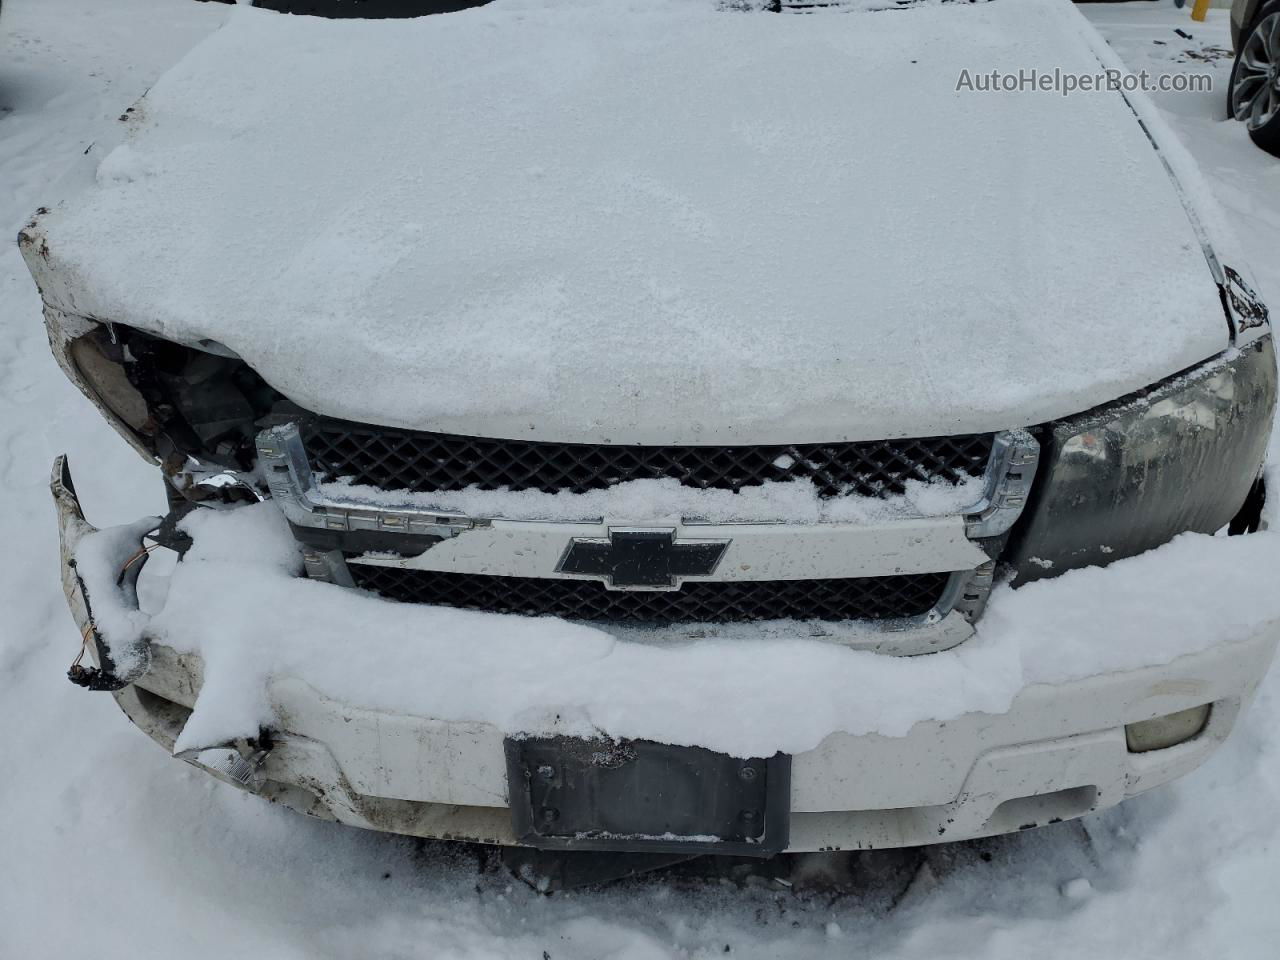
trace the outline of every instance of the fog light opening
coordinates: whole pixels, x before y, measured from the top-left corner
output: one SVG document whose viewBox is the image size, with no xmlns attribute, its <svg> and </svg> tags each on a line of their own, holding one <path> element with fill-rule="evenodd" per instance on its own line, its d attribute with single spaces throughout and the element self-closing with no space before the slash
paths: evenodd
<svg viewBox="0 0 1280 960">
<path fill-rule="evenodd" d="M 1192 740 L 1206 728 L 1211 712 L 1211 704 L 1204 704 L 1199 706 L 1124 726 L 1129 753 L 1141 753 L 1169 748 Z"/>
</svg>

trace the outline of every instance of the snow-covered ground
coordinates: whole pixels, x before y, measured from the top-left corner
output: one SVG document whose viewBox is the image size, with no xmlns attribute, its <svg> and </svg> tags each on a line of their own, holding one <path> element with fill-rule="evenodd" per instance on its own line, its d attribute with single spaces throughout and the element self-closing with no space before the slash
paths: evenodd
<svg viewBox="0 0 1280 960">
<path fill-rule="evenodd" d="M 1280 674 L 1273 674 L 1227 747 L 1190 778 L 1103 814 L 1001 840 L 935 847 L 923 855 L 867 858 L 858 867 L 888 866 L 891 878 L 837 899 L 763 884 L 744 888 L 648 879 L 598 892 L 543 897 L 512 881 L 472 851 L 379 836 L 304 819 L 235 792 L 174 761 L 130 727 L 107 696 L 75 690 L 62 676 L 80 641 L 61 598 L 47 472 L 52 456 L 65 450 L 87 479 L 81 492 L 91 520 L 110 525 L 164 509 L 159 481 L 58 372 L 45 345 L 37 295 L 12 244 L 0 256 L 0 478 L 4 499 L 0 515 L 0 713 L 4 777 L 0 777 L 0 957 L 263 956 L 267 957 L 656 958 L 873 956 L 882 957 L 1274 957 L 1280 922 L 1272 906 L 1280 879 L 1276 810 L 1280 805 Z M 179 0 L 7 0 L 0 23 L 0 232 L 10 237 L 89 142 L 167 67 L 222 21 L 226 8 Z M 1280 163 L 1253 148 L 1241 128 L 1220 119 L 1228 69 L 1225 10 L 1198 26 L 1165 0 L 1090 8 L 1088 12 L 1133 69 L 1211 69 L 1218 83 L 1213 94 L 1159 94 L 1156 100 L 1200 163 L 1246 244 L 1265 297 L 1280 304 Z M 914 870 L 914 880 L 892 910 L 890 895 Z"/>
</svg>

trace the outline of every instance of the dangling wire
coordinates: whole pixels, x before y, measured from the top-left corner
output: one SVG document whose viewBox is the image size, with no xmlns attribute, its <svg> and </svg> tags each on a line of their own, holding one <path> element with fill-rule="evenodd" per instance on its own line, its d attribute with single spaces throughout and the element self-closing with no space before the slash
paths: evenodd
<svg viewBox="0 0 1280 960">
<path fill-rule="evenodd" d="M 123 585 L 125 576 L 130 567 L 142 559 L 161 546 L 158 542 L 149 546 L 140 546 L 136 552 L 128 558 L 121 568 L 116 579 L 116 584 L 118 587 Z"/>
<path fill-rule="evenodd" d="M 72 664 L 70 669 L 73 670 L 80 666 L 87 650 L 90 642 L 93 637 L 94 629 L 92 623 L 86 623 L 82 631 L 82 643 L 79 651 Z"/>
</svg>

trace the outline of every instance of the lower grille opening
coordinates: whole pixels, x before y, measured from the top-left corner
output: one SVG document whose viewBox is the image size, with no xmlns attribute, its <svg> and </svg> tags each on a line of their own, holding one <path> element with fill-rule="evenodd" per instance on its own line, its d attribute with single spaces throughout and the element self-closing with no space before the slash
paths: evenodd
<svg viewBox="0 0 1280 960">
<path fill-rule="evenodd" d="M 351 563 L 349 568 L 356 586 L 395 600 L 512 614 L 556 616 L 574 620 L 656 624 L 697 623 L 731 623 L 778 619 L 835 621 L 903 618 L 923 615 L 938 605 L 951 575 L 945 572 L 871 577 L 776 581 L 686 582 L 679 591 L 613 591 L 596 581 L 534 578 L 436 572 Z"/>
</svg>

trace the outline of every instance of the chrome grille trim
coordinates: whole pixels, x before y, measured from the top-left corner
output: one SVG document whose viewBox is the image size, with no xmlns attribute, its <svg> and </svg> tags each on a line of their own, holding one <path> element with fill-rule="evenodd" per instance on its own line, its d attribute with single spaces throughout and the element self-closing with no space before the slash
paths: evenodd
<svg viewBox="0 0 1280 960">
<path fill-rule="evenodd" d="M 369 532 L 422 537 L 424 552 L 417 558 L 380 553 L 347 557 L 339 550 L 312 546 L 304 551 L 307 576 L 351 588 L 365 579 L 356 567 L 402 567 L 409 577 L 434 571 L 446 575 L 450 568 L 435 557 L 445 542 L 472 530 L 496 544 L 514 528 L 547 531 L 539 536 L 557 541 L 566 525 L 553 530 L 554 522 L 472 516 L 408 506 L 383 508 L 355 499 L 321 494 L 296 422 L 264 429 L 258 438 L 259 465 L 272 496 L 288 520 L 297 527 L 344 533 Z M 970 636 L 991 592 L 994 562 L 967 560 L 964 569 L 941 567 L 948 580 L 932 607 L 921 615 L 829 622 L 822 635 L 858 648 L 899 655 L 916 655 L 950 648 Z M 1023 508 L 1038 458 L 1038 444 L 1025 430 L 996 433 L 986 468 L 983 497 L 960 515 L 928 521 L 927 529 L 951 529 L 961 544 L 1007 532 Z M 870 576 L 887 576 L 902 570 L 903 557 L 890 551 L 881 565 L 872 551 Z M 828 524 L 802 528 L 783 522 L 772 525 L 754 525 L 757 534 L 773 525 L 782 534 L 810 536 Z M 514 579 L 497 557 L 471 569 L 475 573 Z M 917 535 L 904 533 L 925 521 L 886 521 L 900 545 Z M 911 569 L 924 573 L 938 568 L 917 547 Z M 673 623 L 677 633 L 695 629 L 729 629 L 733 624 Z M 849 576 L 853 569 L 840 553 L 827 567 L 847 570 L 835 576 Z M 739 587 L 756 575 L 764 586 L 779 577 L 753 573 L 738 581 Z M 645 628 L 633 620 L 610 624 L 610 630 Z M 724 524 L 721 531 L 740 539 L 744 525 Z M 731 575 L 744 577 L 734 569 L 704 583 L 721 583 Z M 975 542 L 968 549 L 980 558 L 985 549 Z M 604 523 L 599 517 L 582 521 L 583 525 Z M 858 529 L 852 534 L 859 539 L 871 532 Z M 790 577 L 826 576 L 796 572 Z M 469 546 L 463 553 L 474 554 L 477 547 Z M 802 549 L 791 539 L 788 549 Z"/>
<path fill-rule="evenodd" d="M 260 465 L 273 498 L 279 503 L 287 518 L 296 525 L 337 531 L 367 531 L 449 538 L 474 527 L 487 524 L 499 517 L 475 517 L 407 506 L 381 509 L 355 499 L 329 497 L 319 492 L 298 424 L 293 422 L 264 429 L 257 438 Z M 968 535 L 974 539 L 1000 536 L 1012 526 L 1023 509 L 1035 475 L 1039 452 L 1038 441 L 1024 429 L 995 433 L 984 475 L 984 495 L 979 502 L 964 510 Z M 597 522 L 601 518 L 583 517 L 583 522 Z"/>
</svg>

